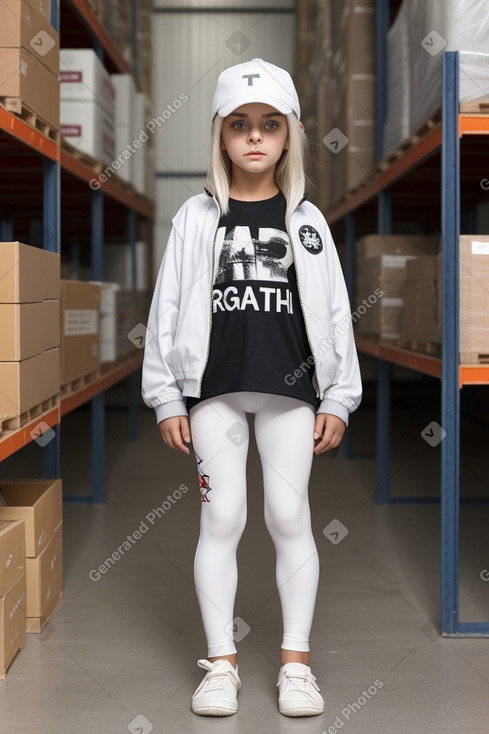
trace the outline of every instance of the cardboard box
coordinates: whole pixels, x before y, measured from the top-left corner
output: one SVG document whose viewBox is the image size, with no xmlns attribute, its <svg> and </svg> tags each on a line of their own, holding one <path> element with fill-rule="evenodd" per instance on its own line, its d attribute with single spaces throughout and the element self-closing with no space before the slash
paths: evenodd
<svg viewBox="0 0 489 734">
<path fill-rule="evenodd" d="M 460 353 L 466 355 L 472 354 L 477 359 L 479 355 L 485 355 L 485 360 L 489 354 L 489 235 L 462 235 L 459 240 L 460 280 Z"/>
<path fill-rule="evenodd" d="M 66 101 L 97 101 L 113 113 L 115 109 L 115 91 L 109 74 L 100 60 L 92 49 L 60 49 L 60 72 L 61 100 Z"/>
<path fill-rule="evenodd" d="M 0 519 L 0 597 L 4 596 L 14 584 L 16 584 L 25 572 L 25 524 L 23 520 L 19 520 L 9 521 Z"/>
<path fill-rule="evenodd" d="M 119 176 L 128 182 L 132 182 L 133 170 L 133 159 L 134 155 L 131 151 L 127 149 L 128 144 L 132 144 L 133 140 L 134 124 L 134 109 L 136 92 L 132 75 L 130 74 L 112 74 L 111 78 L 115 91 L 115 136 L 116 158 L 126 150 L 128 155 L 127 160 L 123 158 L 124 164 L 118 171 Z"/>
<path fill-rule="evenodd" d="M 55 129 L 59 129 L 59 81 L 58 76 L 50 71 L 42 64 L 38 55 L 34 55 L 21 48 L 0 48 L 0 67 L 2 71 L 0 79 L 0 96 L 20 98 L 24 104 Z"/>
<path fill-rule="evenodd" d="M 419 256 L 406 264 L 406 276 L 403 294 L 403 311 L 401 335 L 403 339 L 410 340 L 437 343 L 441 343 L 441 255 L 430 256 Z"/>
<path fill-rule="evenodd" d="M 24 479 L 0 479 L 0 490 L 10 503 L 9 507 L 0 507 L 0 520 L 23 520 L 25 524 L 25 547 L 26 557 L 33 558 L 37 557 L 48 544 L 53 535 L 55 530 L 62 521 L 62 480 Z"/>
<path fill-rule="evenodd" d="M 51 0 L 26 0 L 27 4 L 32 8 L 49 20 L 50 23 L 51 17 Z"/>
<path fill-rule="evenodd" d="M 60 299 L 60 254 L 17 242 L 0 242 L 0 303 L 19 303 L 36 302 L 49 299 Z"/>
<path fill-rule="evenodd" d="M 440 250 L 439 236 L 402 235 L 384 235 L 372 234 L 360 238 L 356 243 L 356 255 L 358 259 L 369 258 L 384 255 L 411 255 L 415 256 L 426 255 L 435 255 Z"/>
<path fill-rule="evenodd" d="M 18 361 L 23 360 L 59 345 L 60 340 L 59 319 L 59 300 L 47 300 L 35 303 L 11 304 L 0 304 L 0 361 Z"/>
<path fill-rule="evenodd" d="M 97 100 L 86 100 L 80 101 L 62 100 L 60 107 L 60 134 L 67 139 L 69 143 L 83 152 L 109 165 L 113 163 L 116 151 L 115 144 L 114 113 Z"/>
<path fill-rule="evenodd" d="M 48 544 L 36 558 L 26 558 L 26 618 L 42 618 L 50 607 L 53 600 L 57 598 L 62 589 L 63 559 L 63 546 L 62 523 L 58 524 Z"/>
<path fill-rule="evenodd" d="M 6 420 L 19 416 L 48 399 L 58 394 L 60 390 L 60 348 L 54 348 L 20 361 L 0 362 L 0 383 L 2 387 L 0 391 L 0 418 Z"/>
<path fill-rule="evenodd" d="M 8 7 L 5 3 L 0 4 L 0 48 L 22 48 L 32 54 L 48 69 L 57 77 L 59 72 L 59 35 L 52 27 L 49 20 L 39 12 L 34 11 L 26 0 L 9 0 Z"/>
<path fill-rule="evenodd" d="M 8 667 L 18 651 L 23 645 L 25 641 L 26 623 L 26 611 L 25 607 L 26 599 L 26 574 L 24 573 L 14 586 L 4 596 L 0 598 L 0 677 L 3 678 Z"/>
<path fill-rule="evenodd" d="M 100 287 L 94 283 L 81 281 L 61 280 L 61 302 L 60 306 L 61 330 L 61 384 L 63 385 L 78 378 L 96 371 L 100 367 L 99 327 Z"/>
</svg>

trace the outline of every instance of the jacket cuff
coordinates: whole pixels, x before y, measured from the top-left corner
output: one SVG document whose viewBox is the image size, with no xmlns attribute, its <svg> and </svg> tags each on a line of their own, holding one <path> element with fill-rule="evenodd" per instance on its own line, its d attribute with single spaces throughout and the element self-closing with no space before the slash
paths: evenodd
<svg viewBox="0 0 489 734">
<path fill-rule="evenodd" d="M 184 416 L 188 417 L 188 413 L 186 409 L 185 399 L 176 399 L 155 407 L 156 419 L 157 425 L 164 419 L 177 416 Z"/>
<path fill-rule="evenodd" d="M 331 399 L 325 398 L 321 403 L 316 413 L 325 413 L 334 415 L 338 417 L 348 426 L 349 418 L 349 412 L 347 408 L 340 403 L 336 401 Z"/>
</svg>

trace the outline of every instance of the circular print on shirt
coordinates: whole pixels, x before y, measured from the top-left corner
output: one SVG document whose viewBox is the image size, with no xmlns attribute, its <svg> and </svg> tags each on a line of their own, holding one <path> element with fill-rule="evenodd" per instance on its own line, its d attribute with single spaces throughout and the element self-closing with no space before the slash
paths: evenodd
<svg viewBox="0 0 489 734">
<path fill-rule="evenodd" d="M 321 252 L 323 248 L 321 237 L 316 229 L 309 225 L 303 225 L 299 230 L 299 237 L 301 243 L 307 251 L 313 254 L 317 254 Z"/>
</svg>

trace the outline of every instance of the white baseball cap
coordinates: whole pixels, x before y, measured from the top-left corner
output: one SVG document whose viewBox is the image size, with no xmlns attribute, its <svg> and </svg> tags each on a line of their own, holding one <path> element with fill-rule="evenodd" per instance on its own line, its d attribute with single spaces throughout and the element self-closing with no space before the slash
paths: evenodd
<svg viewBox="0 0 489 734">
<path fill-rule="evenodd" d="M 300 121 L 300 106 L 298 96 L 292 79 L 289 73 L 283 69 L 259 58 L 255 58 L 251 61 L 236 65 L 223 71 L 218 78 L 216 91 L 212 103 L 212 120 L 217 113 L 222 117 L 226 117 L 235 109 L 244 104 L 258 102 L 269 104 L 283 114 L 294 113 Z"/>
</svg>

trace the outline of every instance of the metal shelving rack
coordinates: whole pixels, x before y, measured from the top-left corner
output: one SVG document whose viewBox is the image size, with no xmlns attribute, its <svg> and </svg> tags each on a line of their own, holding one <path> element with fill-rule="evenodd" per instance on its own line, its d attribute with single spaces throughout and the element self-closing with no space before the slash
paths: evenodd
<svg viewBox="0 0 489 734">
<path fill-rule="evenodd" d="M 441 379 L 441 424 L 447 434 L 441 444 L 441 520 L 440 623 L 442 636 L 489 637 L 489 622 L 460 622 L 459 615 L 460 442 L 460 390 L 465 385 L 489 385 L 489 365 L 459 365 L 459 266 L 461 145 L 468 145 L 471 136 L 489 136 L 489 115 L 464 115 L 459 113 L 459 52 L 443 52 L 442 121 L 386 169 L 381 171 L 350 197 L 326 214 L 329 224 L 344 221 L 346 260 L 345 268 L 350 295 L 354 301 L 356 211 L 376 198 L 378 234 L 390 234 L 392 230 L 392 184 L 400 181 L 434 156 L 439 155 L 441 171 L 440 181 L 443 297 L 442 311 L 443 333 L 441 358 L 436 358 L 356 336 L 357 350 L 377 358 L 377 407 L 376 411 L 377 461 L 377 503 L 384 504 L 396 501 L 413 501 L 413 498 L 390 498 L 390 490 L 391 364 L 397 364 Z M 376 47 L 377 58 L 376 127 L 377 162 L 381 159 L 383 122 L 385 114 L 386 86 L 386 38 L 389 25 L 389 0 L 377 0 L 376 13 L 377 30 Z"/>
<path fill-rule="evenodd" d="M 112 222 L 120 228 L 121 214 L 125 213 L 125 231 L 132 249 L 133 271 L 133 286 L 136 282 L 135 255 L 138 216 L 151 221 L 154 217 L 154 205 L 152 201 L 111 180 L 101 184 L 97 190 L 89 189 L 88 184 L 95 177 L 92 169 L 62 148 L 61 144 L 42 134 L 21 119 L 0 107 L 0 142 L 8 145 L 10 156 L 21 155 L 23 168 L 21 174 L 28 170 L 32 180 L 32 190 L 43 199 L 43 247 L 60 253 L 61 237 L 60 231 L 61 211 L 60 201 L 61 181 L 63 177 L 63 189 L 79 198 L 84 209 L 83 220 L 89 220 L 91 246 L 92 276 L 93 280 L 103 280 L 104 223 L 109 214 Z M 57 478 L 60 474 L 60 425 L 62 416 L 90 400 L 91 406 L 92 483 L 92 496 L 68 496 L 64 501 L 103 503 L 105 480 L 105 406 L 104 391 L 126 377 L 130 377 L 129 437 L 134 440 L 136 431 L 136 406 L 138 378 L 137 370 L 142 366 L 142 353 L 138 353 L 118 362 L 98 379 L 63 398 L 59 405 L 38 416 L 19 430 L 9 432 L 0 438 L 0 462 L 32 441 L 31 430 L 42 421 L 52 428 L 55 434 L 53 438 L 44 448 L 44 474 L 46 478 Z M 125 73 L 131 71 L 84 0 L 61 0 L 63 9 L 70 12 L 77 19 L 83 34 L 87 34 L 98 56 L 116 72 Z M 13 239 L 13 223 L 3 218 L 0 222 L 0 238 L 5 241 Z M 51 24 L 56 31 L 60 30 L 60 6 L 54 1 L 51 7 Z M 137 9 L 137 0 L 132 0 L 133 10 Z"/>
</svg>

